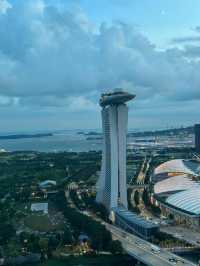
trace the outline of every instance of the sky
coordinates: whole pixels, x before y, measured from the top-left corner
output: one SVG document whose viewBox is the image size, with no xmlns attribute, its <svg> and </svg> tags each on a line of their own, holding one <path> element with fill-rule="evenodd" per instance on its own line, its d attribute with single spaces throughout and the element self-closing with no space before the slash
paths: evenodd
<svg viewBox="0 0 200 266">
<path fill-rule="evenodd" d="M 194 0 L 71 0 L 0 0 L 0 133 L 7 132 L 68 129 L 92 129 L 101 128 L 100 108 L 98 102 L 101 93 L 114 88 L 119 87 L 137 95 L 129 105 L 129 128 L 137 130 L 143 130 L 185 126 L 191 125 L 200 121 L 200 0 Z"/>
</svg>

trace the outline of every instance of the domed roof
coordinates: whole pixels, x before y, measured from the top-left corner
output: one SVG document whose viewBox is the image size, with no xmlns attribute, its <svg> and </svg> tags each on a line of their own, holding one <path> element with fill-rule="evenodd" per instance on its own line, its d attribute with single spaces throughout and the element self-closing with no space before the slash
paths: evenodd
<svg viewBox="0 0 200 266">
<path fill-rule="evenodd" d="M 166 201 L 167 203 L 176 207 L 184 211 L 187 211 L 192 213 L 198 215 L 200 214 L 200 184 L 198 187 L 192 188 L 185 191 L 180 192 L 175 194 L 168 197 Z"/>
<path fill-rule="evenodd" d="M 192 175 L 192 176 L 196 176 L 200 175 L 200 162 L 193 160 L 188 160 L 178 159 L 174 159 L 176 160 L 171 160 L 164 163 L 160 165 L 155 169 L 154 174 L 154 175 L 158 175 L 166 173 L 176 173 Z"/>
<path fill-rule="evenodd" d="M 158 182 L 154 185 L 154 193 L 156 194 L 167 193 L 171 193 L 173 192 L 186 190 L 191 188 L 194 187 L 198 186 L 197 182 L 195 181 L 194 181 L 186 175 L 180 175 L 176 176 L 170 177 Z"/>
</svg>

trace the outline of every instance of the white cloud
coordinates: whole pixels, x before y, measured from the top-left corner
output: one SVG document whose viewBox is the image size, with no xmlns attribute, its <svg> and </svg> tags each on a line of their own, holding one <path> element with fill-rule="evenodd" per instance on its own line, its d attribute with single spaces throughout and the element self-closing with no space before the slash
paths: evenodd
<svg viewBox="0 0 200 266">
<path fill-rule="evenodd" d="M 0 0 L 0 14 L 6 14 L 8 9 L 12 8 L 12 5 L 6 0 Z"/>
<path fill-rule="evenodd" d="M 81 96 L 77 97 L 70 97 L 68 100 L 68 104 L 69 104 L 67 108 L 68 108 L 68 110 L 73 112 L 86 111 L 94 111 L 98 110 L 98 105 L 93 103 L 93 102 Z"/>
<path fill-rule="evenodd" d="M 42 0 L 35 0 L 33 3 L 32 1 L 30 7 L 32 10 L 32 12 L 37 14 L 42 15 L 44 11 L 46 5 L 44 1 Z"/>
<path fill-rule="evenodd" d="M 164 16 L 166 15 L 166 11 L 165 10 L 161 10 L 161 15 Z"/>
<path fill-rule="evenodd" d="M 199 89 L 200 85 L 200 62 L 196 59 L 200 57 L 200 46 L 188 47 L 181 49 L 176 48 L 158 51 L 152 42 L 131 25 L 119 22 L 108 25 L 104 23 L 97 29 L 81 9 L 68 10 L 64 4 L 62 9 L 52 5 L 47 5 L 43 0 L 30 0 L 17 2 L 9 12 L 0 18 L 0 94 L 4 103 L 9 99 L 17 99 L 17 106 L 29 106 L 31 110 L 39 106 L 44 108 L 65 107 L 70 112 L 74 112 L 97 110 L 98 97 L 103 89 L 121 86 L 137 95 L 138 108 L 151 107 L 152 99 L 162 99 L 164 104 L 170 101 L 183 102 L 200 99 Z M 16 101 L 10 100 L 9 104 L 16 105 Z"/>
</svg>

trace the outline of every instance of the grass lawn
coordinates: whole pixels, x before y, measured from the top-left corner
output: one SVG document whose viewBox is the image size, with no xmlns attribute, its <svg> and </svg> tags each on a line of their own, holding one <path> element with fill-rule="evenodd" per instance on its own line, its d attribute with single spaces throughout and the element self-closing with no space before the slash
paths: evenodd
<svg viewBox="0 0 200 266">
<path fill-rule="evenodd" d="M 24 221 L 25 225 L 33 230 L 44 231 L 46 232 L 49 231 L 56 229 L 62 229 L 63 224 L 61 223 L 56 224 L 52 224 L 52 223 L 49 218 L 48 215 L 42 215 L 32 214 L 27 217 L 26 217 Z"/>
<path fill-rule="evenodd" d="M 128 263 L 127 262 L 127 256 L 116 256 L 106 255 L 108 256 L 103 255 L 105 256 L 86 257 L 69 258 L 64 260 L 50 260 L 46 263 L 37 265 L 35 266 L 79 266 L 77 265 L 84 266 L 114 266 L 118 265 L 123 266 L 127 265 L 125 266 L 131 265 Z M 134 265 L 134 264 L 130 264 L 132 265 Z"/>
</svg>

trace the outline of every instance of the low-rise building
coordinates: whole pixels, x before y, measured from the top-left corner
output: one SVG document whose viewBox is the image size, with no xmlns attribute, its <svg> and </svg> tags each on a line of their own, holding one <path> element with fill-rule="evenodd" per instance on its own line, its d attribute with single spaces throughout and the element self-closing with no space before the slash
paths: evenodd
<svg viewBox="0 0 200 266">
<path fill-rule="evenodd" d="M 57 182 L 53 180 L 47 180 L 43 181 L 39 183 L 39 187 L 42 189 L 48 189 L 56 186 L 57 184 Z"/>
<path fill-rule="evenodd" d="M 122 207 L 112 208 L 110 218 L 114 224 L 115 224 L 126 231 L 137 235 L 147 240 L 148 240 L 152 239 L 159 230 L 159 226 L 158 225 L 146 220 L 138 215 Z"/>
<path fill-rule="evenodd" d="M 32 203 L 31 206 L 31 211 L 34 212 L 42 212 L 44 214 L 48 214 L 48 203 Z"/>
</svg>

